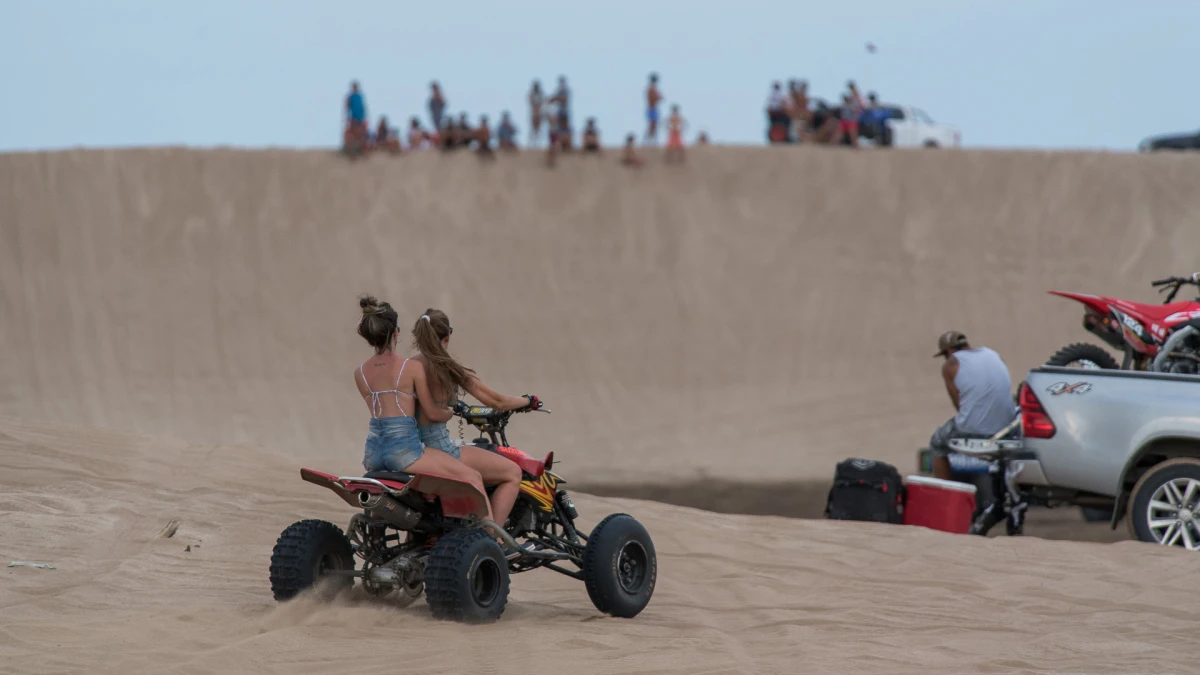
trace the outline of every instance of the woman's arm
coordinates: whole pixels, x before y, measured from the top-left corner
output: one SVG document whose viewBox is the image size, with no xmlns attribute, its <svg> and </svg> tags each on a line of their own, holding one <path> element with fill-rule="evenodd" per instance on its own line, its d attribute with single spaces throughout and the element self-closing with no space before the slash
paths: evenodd
<svg viewBox="0 0 1200 675">
<path fill-rule="evenodd" d="M 426 417 L 433 422 L 445 422 L 453 418 L 453 411 L 451 407 L 437 404 L 430 390 L 426 376 L 426 372 L 422 363 L 418 361 L 409 361 L 416 366 L 413 372 L 414 387 L 422 411 Z"/>
<path fill-rule="evenodd" d="M 524 397 L 512 396 L 498 393 L 486 385 L 476 375 L 471 375 L 465 387 L 466 391 L 487 406 L 501 411 L 516 410 L 530 405 L 530 400 Z"/>
</svg>

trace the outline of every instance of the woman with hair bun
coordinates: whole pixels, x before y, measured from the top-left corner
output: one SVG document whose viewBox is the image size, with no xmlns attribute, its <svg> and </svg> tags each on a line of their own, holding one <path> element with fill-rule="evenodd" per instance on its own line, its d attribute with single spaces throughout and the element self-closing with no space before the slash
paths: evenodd
<svg viewBox="0 0 1200 675">
<path fill-rule="evenodd" d="M 417 421 L 418 402 L 423 411 L 439 410 L 431 393 L 424 362 L 416 358 L 400 358 L 394 348 L 399 336 L 397 313 L 390 305 L 371 296 L 365 296 L 359 299 L 362 313 L 357 332 L 374 348 L 374 353 L 354 371 L 354 379 L 360 393 L 371 412 L 363 462 L 365 471 L 389 471 L 436 474 L 469 482 L 486 495 L 481 472 L 459 461 L 456 453 L 452 455 L 422 443 Z M 489 519 L 494 519 L 489 507 Z"/>
<path fill-rule="evenodd" d="M 421 364 L 435 405 L 429 407 L 422 397 L 419 417 L 421 442 L 428 447 L 437 449 L 448 455 L 459 457 L 464 464 L 480 473 L 484 483 L 497 485 L 491 497 L 491 506 L 496 522 L 503 526 L 518 496 L 522 473 L 514 462 L 496 453 L 471 445 L 456 446 L 445 424 L 452 416 L 451 408 L 461 388 L 487 406 L 498 410 L 539 409 L 542 404 L 535 395 L 513 396 L 496 392 L 481 381 L 475 371 L 463 366 L 447 352 L 448 344 L 453 331 L 446 313 L 430 307 L 416 322 L 413 328 L 414 346 L 421 352 L 411 360 Z"/>
</svg>

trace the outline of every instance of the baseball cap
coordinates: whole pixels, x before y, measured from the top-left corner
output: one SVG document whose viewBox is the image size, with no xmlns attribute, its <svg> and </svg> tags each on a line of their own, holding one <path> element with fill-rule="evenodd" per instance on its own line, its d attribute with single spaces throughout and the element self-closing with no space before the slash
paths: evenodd
<svg viewBox="0 0 1200 675">
<path fill-rule="evenodd" d="M 935 357 L 943 356 L 948 349 L 961 347 L 967 345 L 967 338 L 962 332 L 950 330 L 944 333 L 938 338 L 938 352 L 933 355 Z"/>
</svg>

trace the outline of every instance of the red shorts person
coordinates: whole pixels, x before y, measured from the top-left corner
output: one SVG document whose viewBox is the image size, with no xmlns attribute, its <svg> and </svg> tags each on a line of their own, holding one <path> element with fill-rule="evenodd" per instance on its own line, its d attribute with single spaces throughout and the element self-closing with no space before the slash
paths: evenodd
<svg viewBox="0 0 1200 675">
<path fill-rule="evenodd" d="M 668 120 L 668 139 L 665 157 L 667 161 L 679 161 L 683 160 L 684 150 L 683 132 L 686 122 L 680 113 L 678 105 L 673 105 L 671 114 Z"/>
</svg>

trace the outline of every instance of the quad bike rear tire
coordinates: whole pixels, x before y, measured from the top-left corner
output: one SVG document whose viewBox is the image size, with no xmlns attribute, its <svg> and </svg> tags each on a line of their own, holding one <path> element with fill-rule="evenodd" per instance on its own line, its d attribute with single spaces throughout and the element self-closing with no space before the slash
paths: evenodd
<svg viewBox="0 0 1200 675">
<path fill-rule="evenodd" d="M 1056 366 L 1068 366 L 1073 363 L 1089 363 L 1101 369 L 1120 369 L 1119 364 L 1109 352 L 1101 347 L 1087 343 L 1074 343 L 1061 349 L 1048 359 L 1045 365 Z M 1084 368 L 1091 368 L 1091 365 L 1083 365 Z"/>
<path fill-rule="evenodd" d="M 647 530 L 631 516 L 619 513 L 610 515 L 597 524 L 588 537 L 582 560 L 582 570 L 588 595 L 596 608 L 602 612 L 619 618 L 633 618 L 649 604 L 656 583 L 657 567 L 655 548 Z"/>
<path fill-rule="evenodd" d="M 315 587 L 320 598 L 328 599 L 353 585 L 353 577 L 346 575 L 329 575 L 328 572 L 336 570 L 354 570 L 355 564 L 351 542 L 339 527 L 327 521 L 309 519 L 294 523 L 284 530 L 278 538 L 271 557 L 270 578 L 274 598 L 280 602 L 292 599 L 302 591 Z"/>
<path fill-rule="evenodd" d="M 492 623 L 499 619 L 504 611 L 509 592 L 509 575 L 507 562 L 499 544 L 483 529 L 462 529 L 452 531 L 440 537 L 429 554 L 424 569 L 425 594 L 432 613 L 436 619 L 472 623 Z"/>
</svg>

